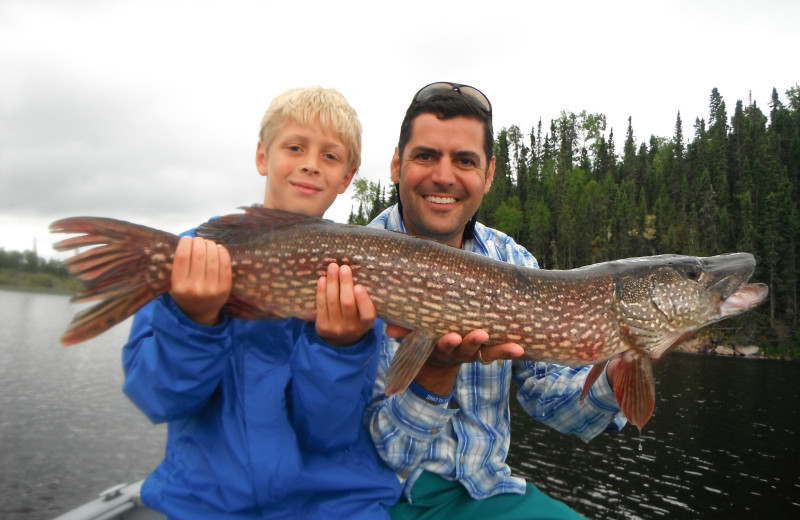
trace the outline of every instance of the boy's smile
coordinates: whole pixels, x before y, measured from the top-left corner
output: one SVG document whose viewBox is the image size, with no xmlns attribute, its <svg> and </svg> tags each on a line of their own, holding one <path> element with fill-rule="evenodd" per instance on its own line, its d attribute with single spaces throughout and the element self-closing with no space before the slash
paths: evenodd
<svg viewBox="0 0 800 520">
<path fill-rule="evenodd" d="M 256 162 L 259 173 L 267 178 L 267 186 L 264 203 L 265 207 L 301 213 L 312 216 L 321 217 L 338 195 L 344 192 L 355 174 L 356 168 L 348 170 L 349 150 L 340 140 L 331 133 L 323 130 L 318 121 L 309 126 L 302 125 L 292 120 L 287 120 L 266 150 L 260 141 L 257 150 Z"/>
</svg>

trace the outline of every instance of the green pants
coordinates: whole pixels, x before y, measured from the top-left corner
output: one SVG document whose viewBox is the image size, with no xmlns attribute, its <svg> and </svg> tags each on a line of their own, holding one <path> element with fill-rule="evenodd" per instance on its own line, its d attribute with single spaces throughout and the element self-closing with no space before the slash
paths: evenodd
<svg viewBox="0 0 800 520">
<path fill-rule="evenodd" d="M 546 495 L 532 484 L 528 482 L 526 494 L 507 493 L 480 500 L 473 499 L 464 487 L 457 481 L 450 481 L 432 473 L 423 472 L 412 488 L 411 494 L 412 504 L 403 499 L 390 510 L 392 520 L 487 520 L 491 519 L 524 520 L 535 519 L 539 520 L 586 519 L 565 504 Z"/>
</svg>

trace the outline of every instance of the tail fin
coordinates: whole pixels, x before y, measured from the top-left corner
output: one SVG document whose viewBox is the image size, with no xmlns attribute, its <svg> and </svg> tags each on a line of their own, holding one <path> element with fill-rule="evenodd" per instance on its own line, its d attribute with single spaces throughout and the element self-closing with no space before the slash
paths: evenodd
<svg viewBox="0 0 800 520">
<path fill-rule="evenodd" d="M 70 345 L 90 339 L 102 333 L 129 317 L 151 300 L 170 290 L 172 261 L 178 239 L 176 235 L 123 221 L 92 217 L 75 217 L 57 221 L 50 225 L 51 232 L 83 234 L 80 236 L 66 239 L 55 244 L 54 248 L 59 251 L 66 251 L 86 246 L 97 246 L 64 261 L 71 274 L 83 282 L 85 287 L 72 298 L 72 302 L 84 302 L 102 299 L 103 301 L 77 314 L 60 340 L 65 345 Z"/>
</svg>

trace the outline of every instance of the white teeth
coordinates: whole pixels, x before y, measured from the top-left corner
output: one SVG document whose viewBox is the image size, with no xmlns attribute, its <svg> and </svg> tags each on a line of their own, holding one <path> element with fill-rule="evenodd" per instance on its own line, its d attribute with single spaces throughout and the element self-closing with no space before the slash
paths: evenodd
<svg viewBox="0 0 800 520">
<path fill-rule="evenodd" d="M 448 204 L 455 203 L 456 199 L 452 197 L 444 197 L 428 196 L 424 198 L 428 201 L 439 204 Z"/>
</svg>

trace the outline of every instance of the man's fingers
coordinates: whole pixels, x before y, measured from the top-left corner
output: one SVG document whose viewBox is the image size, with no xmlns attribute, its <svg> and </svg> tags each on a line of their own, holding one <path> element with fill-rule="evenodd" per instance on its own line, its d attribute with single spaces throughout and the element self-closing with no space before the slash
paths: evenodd
<svg viewBox="0 0 800 520">
<path fill-rule="evenodd" d="M 473 347 L 476 349 L 489 340 L 489 335 L 485 330 L 477 329 L 470 332 L 464 337 L 463 342 L 469 346 L 468 348 Z"/>
<path fill-rule="evenodd" d="M 524 350 L 522 346 L 514 343 L 505 343 L 496 345 L 480 347 L 477 352 L 476 361 L 481 361 L 485 364 L 489 364 L 494 361 L 499 360 L 511 360 L 521 358 L 524 354 Z"/>
</svg>

